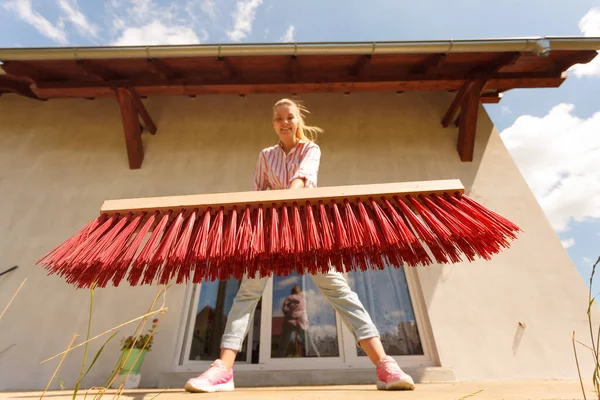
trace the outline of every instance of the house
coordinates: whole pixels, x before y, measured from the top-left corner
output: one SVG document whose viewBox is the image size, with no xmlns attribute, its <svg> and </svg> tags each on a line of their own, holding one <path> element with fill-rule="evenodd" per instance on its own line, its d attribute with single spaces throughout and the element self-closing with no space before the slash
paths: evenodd
<svg viewBox="0 0 600 400">
<path fill-rule="evenodd" d="M 34 262 L 97 215 L 102 202 L 107 199 L 253 190 L 253 170 L 260 150 L 277 142 L 270 124 L 272 104 L 281 97 L 299 98 L 311 111 L 308 122 L 326 130 L 317 140 L 321 148 L 320 186 L 460 178 L 469 195 L 517 224 L 525 231 L 511 247 L 489 261 L 349 274 L 348 279 L 375 320 L 387 350 L 418 382 L 535 379 L 576 379 L 577 372 L 572 351 L 572 332 L 586 333 L 587 289 L 499 136 L 483 105 L 498 102 L 505 91 L 560 87 L 571 65 L 592 61 L 600 47 L 599 38 L 532 38 L 520 39 L 409 42 L 248 44 L 130 47 L 0 49 L 0 272 L 14 265 L 20 267 L 0 277 L 0 308 L 5 306 L 26 277 L 24 285 L 0 321 L 0 390 L 44 389 L 61 359 L 52 357 L 64 351 L 76 332 L 75 345 L 86 339 L 91 292 L 75 289 Z M 309 278 L 292 275 L 271 279 L 256 313 L 245 347 L 236 366 L 236 386 L 355 383 L 375 383 L 374 369 L 340 319 Z M 141 387 L 182 387 L 186 379 L 203 371 L 214 358 L 223 323 L 240 282 L 233 281 L 171 286 L 166 294 L 167 310 L 143 367 Z M 158 286 L 121 286 L 95 290 L 91 337 L 144 314 L 158 291 Z M 305 295 L 311 328 L 299 339 L 300 353 L 291 344 L 281 356 L 276 341 L 281 330 L 281 302 L 296 283 Z M 109 342 L 83 385 L 101 385 L 120 355 L 118 338 L 131 334 L 136 324 L 121 327 L 115 339 Z M 81 370 L 84 346 L 68 354 L 55 376 L 72 388 Z M 87 363 L 105 341 L 107 334 L 90 343 Z M 590 371 L 591 359 L 581 359 L 583 373 Z"/>
</svg>

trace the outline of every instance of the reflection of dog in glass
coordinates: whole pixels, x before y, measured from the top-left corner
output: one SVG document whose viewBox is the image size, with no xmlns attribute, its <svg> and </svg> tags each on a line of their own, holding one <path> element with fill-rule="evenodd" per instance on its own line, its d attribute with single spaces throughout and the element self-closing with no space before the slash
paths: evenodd
<svg viewBox="0 0 600 400">
<path fill-rule="evenodd" d="M 282 310 L 284 316 L 280 338 L 278 352 L 278 357 L 284 357 L 292 334 L 293 333 L 295 337 L 295 344 L 296 356 L 303 356 L 302 352 L 302 348 L 299 342 L 301 336 L 303 344 L 305 342 L 306 334 L 309 324 L 304 298 L 298 285 L 294 285 L 291 290 L 291 294 L 287 296 L 283 303 Z"/>
</svg>

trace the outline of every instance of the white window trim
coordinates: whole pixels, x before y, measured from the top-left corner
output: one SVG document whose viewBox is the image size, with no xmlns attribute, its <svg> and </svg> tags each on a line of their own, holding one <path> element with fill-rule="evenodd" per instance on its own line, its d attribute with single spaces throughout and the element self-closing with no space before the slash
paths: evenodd
<svg viewBox="0 0 600 400">
<path fill-rule="evenodd" d="M 358 356 L 354 336 L 336 312 L 336 324 L 338 328 L 338 347 L 340 352 L 338 357 L 309 358 L 289 358 L 279 359 L 270 357 L 271 342 L 272 300 L 273 278 L 269 277 L 262 297 L 261 316 L 261 342 L 258 365 L 247 362 L 236 362 L 235 368 L 239 371 L 268 370 L 308 370 L 318 368 L 331 369 L 372 368 L 372 362 L 365 356 Z M 406 266 L 404 269 L 411 302 L 424 354 L 418 355 L 392 356 L 403 367 L 428 367 L 437 365 L 438 358 L 433 339 L 432 331 L 426 311 L 426 307 L 416 269 Z M 173 358 L 173 372 L 203 372 L 213 361 L 197 361 L 187 359 L 190 350 L 196 307 L 200 295 L 201 285 L 189 284 L 186 288 L 180 322 L 180 327 L 176 345 L 176 351 Z M 248 354 L 250 354 L 252 342 L 252 329 L 248 329 Z"/>
</svg>

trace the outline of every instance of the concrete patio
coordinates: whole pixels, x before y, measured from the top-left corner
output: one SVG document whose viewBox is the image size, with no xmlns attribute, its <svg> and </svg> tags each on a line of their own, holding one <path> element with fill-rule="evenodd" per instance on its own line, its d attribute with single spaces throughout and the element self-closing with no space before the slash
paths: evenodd
<svg viewBox="0 0 600 400">
<path fill-rule="evenodd" d="M 233 392 L 209 394 L 191 394 L 179 389 L 142 389 L 125 391 L 119 398 L 125 400 L 150 400 L 156 398 L 161 400 L 206 399 L 258 399 L 262 400 L 279 399 L 308 400 L 322 400 L 387 399 L 425 399 L 429 400 L 440 399 L 495 399 L 527 400 L 556 399 L 583 399 L 580 383 L 576 381 L 516 381 L 514 382 L 470 382 L 423 384 L 418 384 L 415 391 L 407 392 L 377 391 L 373 385 L 302 387 L 241 388 Z M 6 392 L 0 394 L 1 399 L 24 400 L 39 399 L 43 392 Z M 72 391 L 49 391 L 44 397 L 53 400 L 67 400 L 72 398 Z M 598 398 L 591 386 L 586 385 L 586 395 L 588 399 Z M 113 399 L 116 390 L 105 392 L 104 399 Z M 93 399 L 97 391 L 88 391 L 87 399 Z M 77 397 L 83 399 L 87 393 L 83 389 Z"/>
</svg>

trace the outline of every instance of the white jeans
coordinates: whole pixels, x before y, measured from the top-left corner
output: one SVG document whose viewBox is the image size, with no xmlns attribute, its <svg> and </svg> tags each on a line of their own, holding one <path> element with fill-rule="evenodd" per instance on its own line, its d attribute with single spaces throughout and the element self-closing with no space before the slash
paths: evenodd
<svg viewBox="0 0 600 400">
<path fill-rule="evenodd" d="M 360 301 L 357 294 L 352 291 L 343 275 L 338 272 L 332 271 L 328 273 L 310 275 L 314 283 L 337 311 L 344 322 L 353 333 L 357 342 L 369 338 L 380 336 L 368 313 Z M 224 333 L 221 342 L 221 348 L 225 348 L 240 351 L 249 328 L 250 318 L 256 307 L 264 291 L 268 278 L 250 278 L 244 276 L 228 316 Z"/>
</svg>

